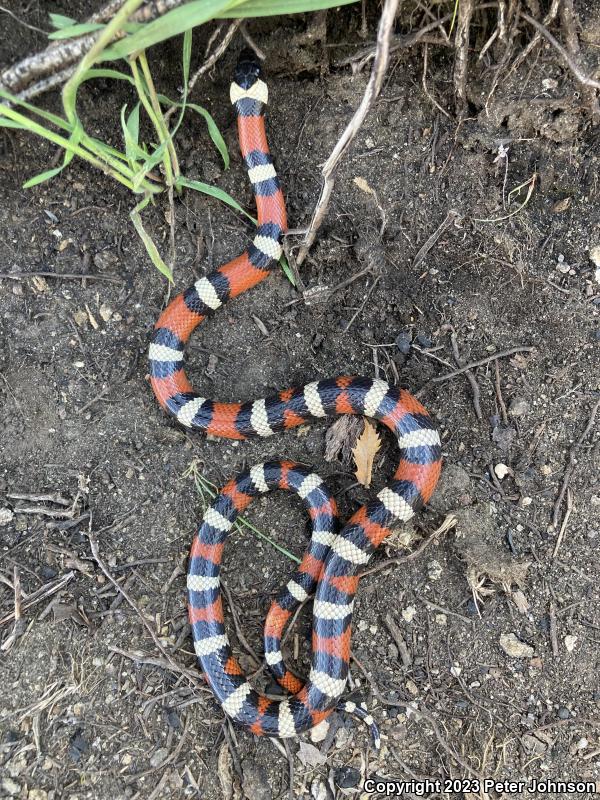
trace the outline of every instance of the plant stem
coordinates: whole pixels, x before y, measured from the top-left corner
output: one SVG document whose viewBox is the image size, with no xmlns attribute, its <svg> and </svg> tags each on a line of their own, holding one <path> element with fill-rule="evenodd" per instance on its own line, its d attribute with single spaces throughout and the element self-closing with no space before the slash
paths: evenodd
<svg viewBox="0 0 600 800">
<path fill-rule="evenodd" d="M 159 143 L 163 143 L 163 133 L 161 126 L 150 101 L 144 83 L 140 74 L 136 60 L 142 54 L 138 54 L 136 57 L 130 60 L 130 65 L 136 88 L 139 98 L 155 129 Z M 166 181 L 169 186 L 174 184 L 173 170 L 169 152 L 166 149 L 162 159 L 165 170 Z"/>
<path fill-rule="evenodd" d="M 149 67 L 145 51 L 139 52 L 139 59 L 145 79 L 149 97 L 152 104 L 161 133 L 161 140 L 168 141 L 167 148 L 169 152 L 175 181 L 171 185 L 175 183 L 180 174 L 179 164 L 172 137 L 169 131 L 163 115 Z"/>
</svg>

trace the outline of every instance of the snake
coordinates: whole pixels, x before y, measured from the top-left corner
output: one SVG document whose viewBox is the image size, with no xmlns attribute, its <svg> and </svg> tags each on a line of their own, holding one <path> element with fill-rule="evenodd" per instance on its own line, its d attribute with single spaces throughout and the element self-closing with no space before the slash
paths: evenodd
<svg viewBox="0 0 600 800">
<path fill-rule="evenodd" d="M 439 433 L 424 406 L 410 393 L 379 378 L 346 375 L 309 382 L 303 386 L 285 389 L 267 398 L 242 402 L 217 402 L 194 390 L 184 370 L 184 348 L 197 326 L 226 303 L 268 278 L 282 255 L 282 241 L 287 228 L 285 200 L 267 143 L 265 117 L 269 91 L 255 53 L 245 49 L 239 57 L 230 88 L 230 100 L 236 111 L 239 145 L 254 193 L 258 220 L 253 240 L 242 254 L 202 277 L 168 304 L 156 322 L 149 346 L 149 371 L 151 387 L 162 409 L 186 429 L 228 439 L 242 440 L 267 436 L 313 421 L 340 414 L 360 415 L 383 423 L 395 437 L 401 456 L 392 480 L 353 514 L 339 533 L 334 531 L 337 509 L 320 476 L 295 463 L 280 461 L 257 465 L 237 476 L 224 486 L 205 512 L 191 548 L 187 576 L 188 613 L 197 660 L 212 691 L 226 715 L 251 733 L 282 738 L 293 738 L 323 722 L 339 705 L 348 680 L 352 616 L 360 571 L 396 523 L 406 523 L 430 499 L 441 472 L 442 454 Z M 238 515 L 246 509 L 254 496 L 279 488 L 294 490 L 307 505 L 314 526 L 310 542 L 298 570 L 270 607 L 265 626 L 265 660 L 274 677 L 293 694 L 276 700 L 254 689 L 233 653 L 225 628 L 219 576 L 224 544 Z M 294 607 L 313 593 L 311 667 L 305 684 L 286 668 L 281 655 L 281 633 Z"/>
</svg>

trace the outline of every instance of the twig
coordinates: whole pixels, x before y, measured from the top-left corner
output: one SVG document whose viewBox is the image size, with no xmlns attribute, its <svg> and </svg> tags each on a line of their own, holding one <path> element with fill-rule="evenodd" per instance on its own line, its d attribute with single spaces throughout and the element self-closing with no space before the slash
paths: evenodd
<svg viewBox="0 0 600 800">
<path fill-rule="evenodd" d="M 495 365 L 495 386 L 496 394 L 501 411 L 503 423 L 506 425 L 508 424 L 508 418 L 506 405 L 502 394 L 500 377 L 499 363 L 497 359 L 494 363 Z"/>
<path fill-rule="evenodd" d="M 457 525 L 457 519 L 453 514 L 449 514 L 442 523 L 431 535 L 424 539 L 416 549 L 405 555 L 388 559 L 375 566 L 365 570 L 358 574 L 360 578 L 379 572 L 388 567 L 409 562 L 419 557 L 427 547 L 435 541 L 440 534 L 445 533 Z"/>
<path fill-rule="evenodd" d="M 362 311 L 372 293 L 381 279 L 381 275 L 378 275 L 373 282 L 371 286 L 365 294 L 363 301 L 360 306 L 354 314 L 343 330 L 344 334 L 348 332 L 350 328 L 358 316 Z"/>
<path fill-rule="evenodd" d="M 440 383 L 451 379 L 461 374 L 477 367 L 483 366 L 495 360 L 506 357 L 521 352 L 534 352 L 536 347 L 528 346 L 517 346 L 469 363 L 458 369 L 446 374 L 432 378 L 430 383 Z"/>
<path fill-rule="evenodd" d="M 561 56 L 577 80 L 582 84 L 600 90 L 600 81 L 594 79 L 584 73 L 574 59 L 548 30 L 545 26 L 526 13 L 521 10 L 520 16 L 532 25 L 557 51 Z"/>
<path fill-rule="evenodd" d="M 552 600 L 549 605 L 549 630 L 552 650 L 554 658 L 559 658 L 559 652 L 557 630 L 556 610 L 554 602 Z"/>
<path fill-rule="evenodd" d="M 568 522 L 572 512 L 573 506 L 573 495 L 571 489 L 568 487 L 566 494 L 566 510 L 551 558 L 555 559 L 562 543 Z"/>
<path fill-rule="evenodd" d="M 464 622 L 469 624 L 473 621 L 465 616 L 459 613 L 446 608 L 426 599 L 425 598 L 424 602 L 427 606 L 432 609 L 440 612 L 447 615 L 452 616 L 459 619 Z"/>
<path fill-rule="evenodd" d="M 567 467 L 565 471 L 560 491 L 554 506 L 551 526 L 555 530 L 558 525 L 558 521 L 563 500 L 568 489 L 569 483 L 577 464 L 576 457 L 577 452 L 592 429 L 594 425 L 596 415 L 600 406 L 600 399 L 592 408 L 586 427 L 581 435 L 569 450 Z"/>
<path fill-rule="evenodd" d="M 423 46 L 423 62 L 422 83 L 422 87 L 425 95 L 438 110 L 449 119 L 452 119 L 451 115 L 441 106 L 431 93 L 427 85 L 428 48 L 428 42 L 425 42 Z"/>
<path fill-rule="evenodd" d="M 14 625 L 12 631 L 0 648 L 1 651 L 6 652 L 10 650 L 19 637 L 24 633 L 25 627 L 22 618 L 22 599 L 20 575 L 17 567 L 15 564 L 13 572 L 14 609 Z"/>
<path fill-rule="evenodd" d="M 413 659 L 409 652 L 405 641 L 401 631 L 396 622 L 389 612 L 384 618 L 384 623 L 397 647 L 399 653 L 404 667 L 409 668 L 413 662 Z"/>
<path fill-rule="evenodd" d="M 235 630 L 239 641 L 254 661 L 254 667 L 255 667 L 261 664 L 261 659 L 257 654 L 248 641 L 243 633 L 236 607 L 229 589 L 224 583 L 221 583 L 221 588 L 226 596 L 229 608 L 233 618 Z"/>
<path fill-rule="evenodd" d="M 466 376 L 471 387 L 472 393 L 472 399 L 475 412 L 478 420 L 483 420 L 480 404 L 480 390 L 476 379 L 472 371 L 466 371 Z M 451 336 L 451 345 L 455 361 L 458 367 L 465 366 L 460 356 L 456 334 L 452 331 Z"/>
<path fill-rule="evenodd" d="M 40 277 L 70 280 L 94 280 L 107 282 L 117 284 L 123 284 L 122 280 L 113 277 L 94 274 L 64 273 L 58 273 L 46 271 L 37 271 L 35 272 L 15 272 L 0 274 L 0 280 L 5 279 L 21 280 L 33 277 Z"/>
<path fill-rule="evenodd" d="M 356 136 L 381 89 L 389 60 L 390 35 L 393 29 L 396 12 L 399 0 L 385 0 L 378 28 L 376 52 L 371 75 L 360 104 L 322 169 L 323 184 L 320 196 L 313 212 L 312 218 L 296 261 L 298 267 L 303 263 L 322 223 L 328 208 L 335 181 L 335 174 L 340 161 Z"/>
<path fill-rule="evenodd" d="M 13 19 L 19 24 L 29 29 L 42 34 L 45 36 L 48 34 L 48 31 L 42 29 L 23 20 L 19 17 L 12 11 L 4 6 L 0 5 L 0 12 L 5 13 Z"/>
<path fill-rule="evenodd" d="M 436 229 L 428 238 L 418 251 L 412 263 L 412 269 L 417 270 L 420 266 L 429 252 L 433 247 L 446 229 L 457 220 L 460 219 L 460 214 L 452 208 L 447 214 L 445 218 Z"/>
<path fill-rule="evenodd" d="M 73 570 L 54 581 L 45 584 L 37 590 L 29 595 L 21 602 L 21 610 L 28 609 L 41 600 L 46 598 L 56 593 L 66 586 L 75 574 Z M 14 610 L 9 613 L 0 619 L 0 625 L 6 624 L 14 619 Z"/>
<path fill-rule="evenodd" d="M 468 59 L 470 26 L 474 8 L 473 0 L 459 0 L 458 5 L 458 11 L 456 35 L 456 50 L 453 79 L 456 97 L 457 110 L 463 115 L 467 105 L 466 89 L 467 85 Z"/>
<path fill-rule="evenodd" d="M 564 31 L 566 42 L 566 48 L 569 54 L 575 63 L 578 63 L 580 50 L 579 39 L 576 28 L 577 24 L 577 19 L 573 4 L 573 0 L 562 0 L 560 8 L 560 12 L 561 24 Z M 583 96 L 593 115 L 600 115 L 600 107 L 595 90 L 591 87 L 585 86 L 582 90 Z"/>
<path fill-rule="evenodd" d="M 506 80 L 523 62 L 540 42 L 542 38 L 542 36 L 540 32 L 536 30 L 536 32 L 531 40 L 517 58 L 513 62 L 504 76 Z M 562 0 L 552 0 L 550 8 L 543 21 L 544 26 L 549 25 L 556 17 L 558 13 L 561 1 Z"/>
</svg>

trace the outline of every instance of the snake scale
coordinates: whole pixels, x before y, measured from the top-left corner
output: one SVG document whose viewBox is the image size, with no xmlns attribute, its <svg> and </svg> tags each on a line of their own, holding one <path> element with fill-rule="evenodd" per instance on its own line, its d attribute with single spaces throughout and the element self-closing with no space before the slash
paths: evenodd
<svg viewBox="0 0 600 800">
<path fill-rule="evenodd" d="M 267 144 L 264 116 L 269 92 L 253 52 L 241 53 L 229 94 L 236 111 L 239 142 L 257 204 L 258 226 L 252 242 L 245 252 L 196 282 L 168 305 L 155 324 L 149 351 L 151 386 L 162 408 L 186 428 L 229 439 L 264 437 L 303 424 L 308 420 L 341 414 L 358 414 L 378 420 L 395 434 L 401 458 L 393 478 L 373 499 L 356 511 L 338 534 L 336 504 L 319 476 L 296 463 L 276 461 L 254 466 L 227 483 L 207 510 L 192 545 L 187 578 L 189 616 L 197 658 L 212 690 L 227 715 L 253 733 L 287 738 L 308 730 L 327 717 L 339 703 L 347 682 L 353 605 L 359 579 L 357 574 L 396 522 L 406 522 L 431 496 L 441 472 L 441 440 L 425 408 L 410 393 L 378 379 L 345 376 L 311 382 L 302 387 L 283 390 L 268 398 L 240 403 L 222 403 L 204 397 L 193 389 L 183 369 L 184 348 L 195 328 L 224 304 L 261 282 L 271 273 L 282 253 L 281 241 L 287 227 L 285 202 Z M 298 570 L 273 602 L 266 621 L 264 641 L 266 662 L 273 675 L 292 695 L 282 700 L 272 700 L 252 688 L 232 651 L 225 629 L 219 577 L 224 544 L 238 514 L 245 510 L 254 496 L 278 488 L 293 490 L 307 505 L 312 523 L 312 537 Z M 281 634 L 294 609 L 314 591 L 311 670 L 306 685 L 288 670 L 281 655 Z"/>
</svg>

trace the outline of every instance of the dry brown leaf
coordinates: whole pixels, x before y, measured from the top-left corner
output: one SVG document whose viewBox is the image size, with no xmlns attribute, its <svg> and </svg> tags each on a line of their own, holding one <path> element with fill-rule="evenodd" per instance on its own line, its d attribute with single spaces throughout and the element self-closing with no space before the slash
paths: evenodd
<svg viewBox="0 0 600 800">
<path fill-rule="evenodd" d="M 374 427 L 371 423 L 365 420 L 364 429 L 355 446 L 352 451 L 356 466 L 355 474 L 358 482 L 367 487 L 370 487 L 374 459 L 381 446 L 381 440 Z"/>
<path fill-rule="evenodd" d="M 355 185 L 363 192 L 372 196 L 376 197 L 376 194 L 374 190 L 369 184 L 366 180 L 360 177 L 355 177 L 354 180 Z"/>
</svg>

